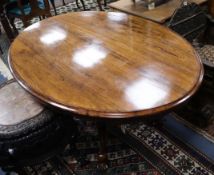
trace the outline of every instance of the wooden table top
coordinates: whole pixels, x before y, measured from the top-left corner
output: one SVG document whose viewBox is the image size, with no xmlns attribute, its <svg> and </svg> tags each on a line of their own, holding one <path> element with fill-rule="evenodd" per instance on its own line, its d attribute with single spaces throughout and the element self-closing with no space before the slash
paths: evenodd
<svg viewBox="0 0 214 175">
<path fill-rule="evenodd" d="M 135 5 L 132 0 L 119 0 L 119 1 L 109 4 L 110 7 L 117 10 L 134 15 L 148 19 L 158 23 L 165 23 L 173 14 L 176 9 L 177 8 L 178 8 L 181 2 L 181 0 L 170 0 L 166 3 L 156 7 L 156 8 L 152 10 L 148 10 L 143 4 L 143 1 L 141 0 L 136 0 Z M 206 0 L 190 0 L 198 4 L 202 4 L 208 1 Z"/>
<path fill-rule="evenodd" d="M 127 118 L 137 116 L 145 116 L 165 111 L 183 102 L 187 99 L 196 91 L 202 80 L 203 74 L 203 68 L 200 60 L 194 49 L 187 41 L 168 29 L 158 24 L 133 16 L 122 13 L 108 12 L 79 12 L 61 15 L 44 20 L 25 29 L 15 40 L 12 44 L 9 53 L 9 62 L 12 73 L 22 86 L 35 96 L 48 103 L 75 113 L 94 117 L 115 118 Z"/>
</svg>

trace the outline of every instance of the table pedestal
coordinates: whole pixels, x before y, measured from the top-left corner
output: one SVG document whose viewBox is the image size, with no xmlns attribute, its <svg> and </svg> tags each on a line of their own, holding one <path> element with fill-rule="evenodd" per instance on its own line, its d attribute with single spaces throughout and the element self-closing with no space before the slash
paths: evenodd
<svg viewBox="0 0 214 175">
<path fill-rule="evenodd" d="M 107 147 L 106 149 L 107 143 L 107 134 L 106 125 L 105 121 L 98 121 L 97 124 L 98 133 L 100 144 L 100 146 L 98 156 L 98 168 L 102 170 L 104 170 L 108 168 L 108 164 L 107 151 Z"/>
</svg>

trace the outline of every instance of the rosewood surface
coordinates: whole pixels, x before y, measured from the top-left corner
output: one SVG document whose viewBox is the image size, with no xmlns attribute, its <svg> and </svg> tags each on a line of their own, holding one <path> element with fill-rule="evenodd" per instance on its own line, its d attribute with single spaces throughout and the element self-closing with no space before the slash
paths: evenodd
<svg viewBox="0 0 214 175">
<path fill-rule="evenodd" d="M 151 20 L 158 23 L 165 23 L 173 14 L 176 9 L 180 6 L 181 2 L 181 0 L 170 0 L 167 2 L 159 6 L 152 10 L 147 10 L 149 9 L 145 7 L 142 0 L 135 0 L 135 3 L 133 3 L 133 0 L 119 0 L 119 1 L 109 4 L 110 7 L 119 11 L 134 15 L 147 19 Z M 206 0 L 188 0 L 188 2 L 194 2 L 198 4 L 202 4 L 208 1 Z"/>
<path fill-rule="evenodd" d="M 12 44 L 9 53 L 9 64 L 14 76 L 25 89 L 42 100 L 48 103 L 56 106 L 79 114 L 104 118 L 127 118 L 137 116 L 143 117 L 152 114 L 165 111 L 185 101 L 196 91 L 202 80 L 203 74 L 203 68 L 200 60 L 194 49 L 187 41 L 168 29 L 160 25 L 144 19 L 122 13 L 108 12 L 79 12 L 56 16 L 34 24 L 23 31 L 15 40 Z"/>
</svg>

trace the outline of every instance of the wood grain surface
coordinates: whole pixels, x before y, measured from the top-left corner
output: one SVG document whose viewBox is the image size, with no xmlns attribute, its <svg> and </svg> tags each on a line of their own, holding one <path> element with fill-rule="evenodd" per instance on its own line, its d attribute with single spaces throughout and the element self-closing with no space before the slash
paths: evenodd
<svg viewBox="0 0 214 175">
<path fill-rule="evenodd" d="M 152 10 L 148 10 L 148 8 L 144 6 L 143 1 L 141 0 L 136 0 L 135 4 L 134 2 L 133 4 L 133 0 L 119 0 L 108 5 L 112 8 L 123 12 L 141 17 L 147 19 L 151 20 L 158 23 L 165 23 L 173 14 L 176 9 L 180 6 L 181 2 L 181 0 L 170 0 L 167 2 L 159 6 Z M 208 1 L 206 0 L 188 0 L 188 2 L 193 2 L 197 4 L 202 4 Z"/>
<path fill-rule="evenodd" d="M 144 117 L 145 116 L 165 111 L 185 101 L 196 91 L 202 80 L 203 74 L 203 68 L 200 60 L 194 49 L 187 41 L 168 29 L 155 23 L 133 16 L 122 13 L 108 12 L 76 12 L 50 18 L 35 24 L 25 29 L 15 40 L 11 46 L 9 53 L 9 62 L 11 71 L 20 84 L 31 93 L 44 101 L 57 107 L 71 111 L 75 113 L 93 117 L 114 118 L 126 118 L 138 116 Z"/>
</svg>

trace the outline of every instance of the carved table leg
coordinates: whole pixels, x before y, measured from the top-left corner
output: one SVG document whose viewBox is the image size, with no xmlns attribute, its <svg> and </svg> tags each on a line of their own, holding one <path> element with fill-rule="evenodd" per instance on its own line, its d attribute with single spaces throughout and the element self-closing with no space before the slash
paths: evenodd
<svg viewBox="0 0 214 175">
<path fill-rule="evenodd" d="M 98 121 L 97 124 L 98 133 L 100 142 L 100 148 L 98 156 L 98 168 L 102 170 L 106 170 L 108 167 L 107 151 L 106 146 L 107 142 L 106 144 L 107 133 L 106 128 L 106 123 L 103 121 Z"/>
</svg>

